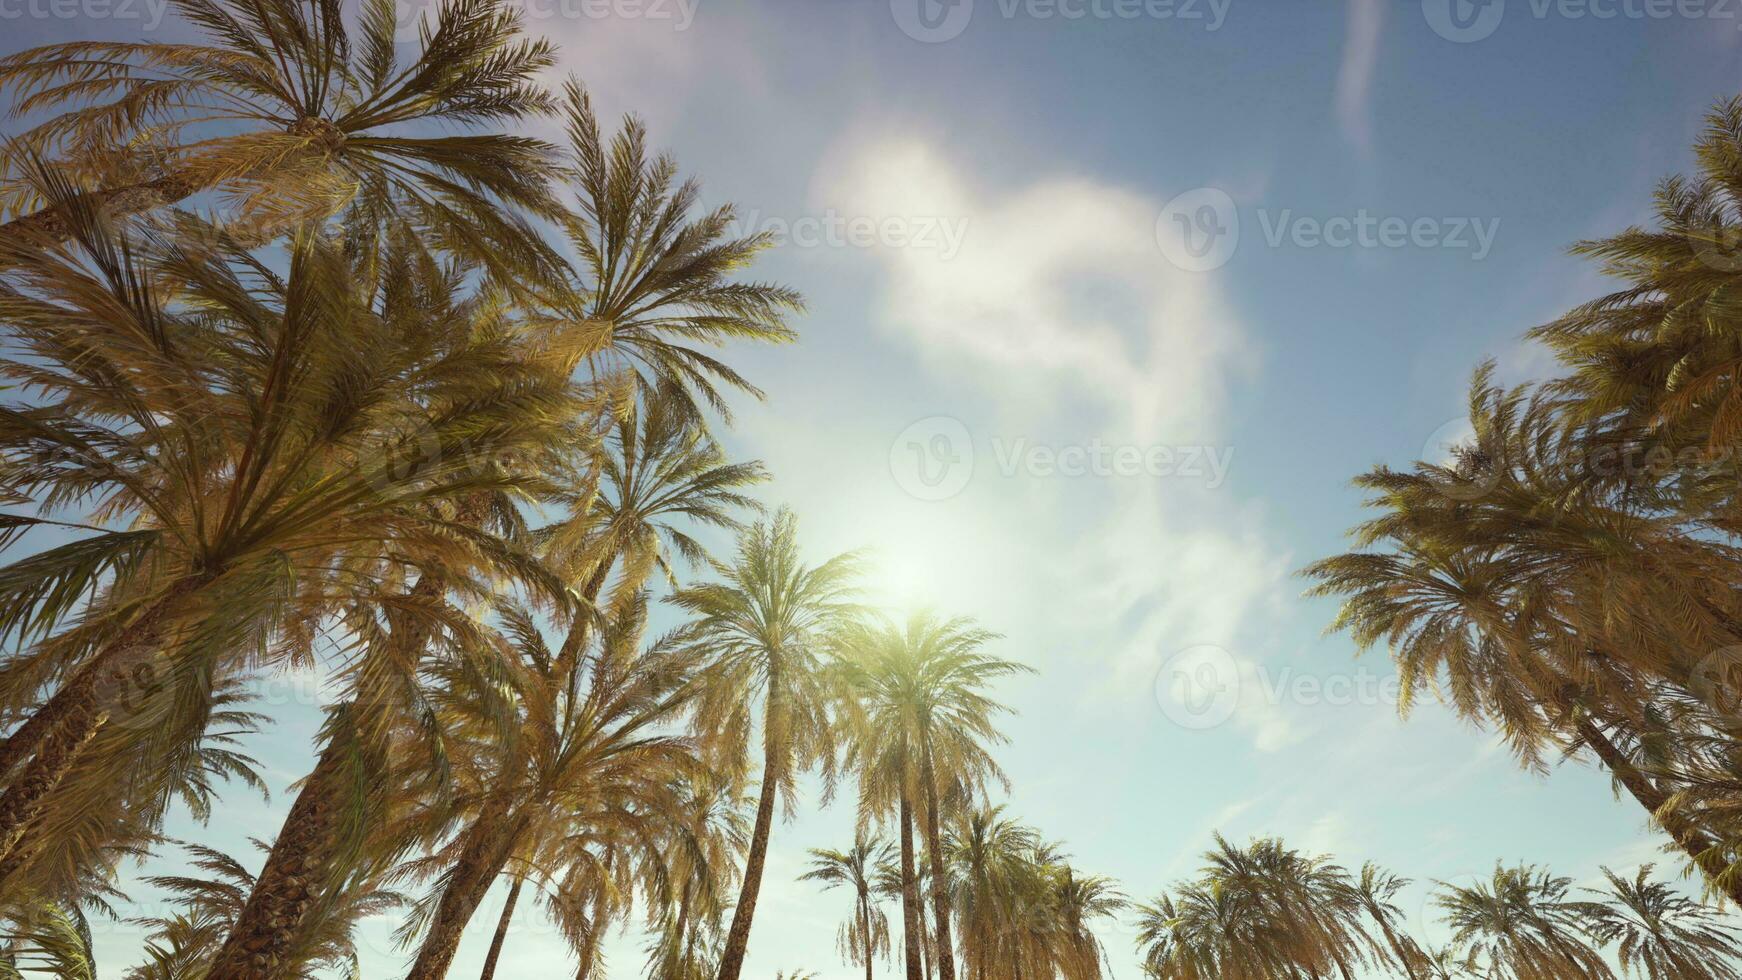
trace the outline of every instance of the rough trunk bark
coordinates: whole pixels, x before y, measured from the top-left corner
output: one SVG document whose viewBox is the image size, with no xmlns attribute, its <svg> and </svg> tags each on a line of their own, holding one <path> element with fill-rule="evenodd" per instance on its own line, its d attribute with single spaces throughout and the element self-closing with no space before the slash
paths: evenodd
<svg viewBox="0 0 1742 980">
<path fill-rule="evenodd" d="M 1708 852 L 1711 843 L 1682 817 L 1661 812 L 1670 797 L 1634 765 L 1593 721 L 1587 719 L 1577 722 L 1578 735 L 1597 755 L 1607 769 L 1652 816 L 1700 869 L 1710 884 L 1742 908 L 1742 880 L 1733 879 L 1727 884 L 1723 883 L 1727 867 L 1721 858 Z"/>
<path fill-rule="evenodd" d="M 510 800 L 505 794 L 499 794 L 486 802 L 477 819 L 467 830 L 465 842 L 445 885 L 436 910 L 413 965 L 404 980 L 441 980 L 450 968 L 467 925 L 506 861 L 518 837 L 518 828 L 511 825 Z"/>
<path fill-rule="evenodd" d="M 7 768 L 23 764 L 0 797 L 0 887 L 4 886 L 16 863 L 3 860 L 14 852 L 46 798 L 72 767 L 82 749 L 107 721 L 113 705 L 137 681 L 136 672 L 158 653 L 177 606 L 209 579 L 207 575 L 180 579 L 126 627 L 126 631 L 77 671 L 0 749 Z"/>
<path fill-rule="evenodd" d="M 184 175 L 172 174 L 158 179 L 92 192 L 99 209 L 114 217 L 129 217 L 172 205 L 190 196 L 199 189 Z M 54 244 L 64 242 L 72 236 L 72 230 L 61 208 L 51 207 L 16 217 L 0 225 L 0 240 L 10 245 Z"/>
<path fill-rule="evenodd" d="M 304 783 L 241 912 L 207 976 L 236 980 L 269 980 L 304 924 L 303 920 L 330 875 L 330 865 L 342 847 L 340 810 L 343 803 L 342 750 L 329 741 L 314 771 Z M 484 521 L 490 498 L 481 492 L 463 499 L 456 513 L 456 522 L 477 525 Z M 411 597 L 433 601 L 445 593 L 441 577 L 426 573 L 408 593 Z M 431 637 L 428 625 L 412 625 L 399 650 L 422 649 Z"/>
<path fill-rule="evenodd" d="M 919 923 L 920 905 L 916 880 L 912 807 L 908 792 L 904 786 L 899 803 L 900 839 L 905 960 L 907 980 L 922 980 L 923 976 L 919 946 L 922 940 Z"/>
<path fill-rule="evenodd" d="M 931 875 L 931 885 L 937 942 L 936 958 L 940 980 L 956 980 L 956 976 L 951 928 L 951 910 L 941 845 L 940 818 L 935 776 L 928 757 L 925 778 L 926 833 Z"/>
<path fill-rule="evenodd" d="M 770 738 L 765 745 L 762 784 L 753 836 L 746 864 L 739 902 L 735 908 L 717 980 L 740 980 L 766 858 L 778 785 L 778 750 Z"/>
<path fill-rule="evenodd" d="M 510 888 L 503 911 L 500 918 L 480 974 L 480 980 L 493 980 L 498 963 L 523 884 L 522 879 L 516 879 Z"/>
<path fill-rule="evenodd" d="M 345 805 L 343 745 L 330 740 L 316 767 L 304 783 L 239 916 L 213 962 L 209 975 L 234 980 L 275 980 L 284 974 L 282 960 L 303 925 L 305 916 L 320 895 L 340 841 L 339 825 Z"/>
</svg>

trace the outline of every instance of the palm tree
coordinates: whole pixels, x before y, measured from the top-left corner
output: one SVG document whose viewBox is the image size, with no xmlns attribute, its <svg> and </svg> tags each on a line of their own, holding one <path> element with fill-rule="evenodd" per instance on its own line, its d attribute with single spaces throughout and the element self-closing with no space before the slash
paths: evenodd
<svg viewBox="0 0 1742 980">
<path fill-rule="evenodd" d="M 518 694 L 524 718 L 503 750 L 509 764 L 481 768 L 465 824 L 446 849 L 424 865 L 442 869 L 440 886 L 401 932 L 408 936 L 427 920 L 428 926 L 407 980 L 431 980 L 445 976 L 466 926 L 490 885 L 512 860 L 530 869 L 561 867 L 575 852 L 611 843 L 629 859 L 662 863 L 649 844 L 659 828 L 683 818 L 673 787 L 679 776 L 694 769 L 697 747 L 688 739 L 669 733 L 687 709 L 699 655 L 678 637 L 663 638 L 641 650 L 645 600 L 603 634 L 600 650 L 582 665 L 586 676 L 571 699 L 567 680 L 544 672 L 558 660 L 544 644 L 530 615 L 510 612 L 517 648 L 514 661 L 528 665 Z M 477 691 L 476 727 L 486 730 L 496 724 L 490 691 Z M 465 709 L 455 697 L 449 715 L 456 717 Z"/>
<path fill-rule="evenodd" d="M 1402 970 L 1410 980 L 1418 980 L 1426 956 L 1403 929 L 1404 912 L 1396 904 L 1397 895 L 1409 886 L 1410 882 L 1383 869 L 1370 861 L 1363 865 L 1359 876 L 1352 881 L 1350 897 L 1380 931 L 1391 959 L 1390 965 Z"/>
<path fill-rule="evenodd" d="M 93 589 L 98 597 L 66 628 L 7 665 L 3 696 L 14 709 L 30 705 L 43 687 L 61 681 L 47 701 L 28 711 L 0 750 L 0 768 L 11 776 L 0 802 L 0 855 L 10 855 L 85 747 L 135 691 L 181 669 L 297 655 L 312 623 L 435 558 L 527 573 L 531 567 L 454 532 L 453 502 L 474 494 L 527 487 L 528 477 L 473 465 L 472 452 L 506 455 L 548 439 L 567 409 L 569 381 L 538 361 L 511 335 L 472 337 L 477 306 L 453 299 L 451 272 L 418 253 L 407 234 L 396 234 L 385 256 L 352 257 L 311 231 L 292 241 L 287 276 L 263 276 L 249 257 L 233 249 L 134 256 L 92 216 L 70 201 L 85 262 L 50 253 L 35 254 L 23 268 L 24 290 L 0 299 L 14 336 L 41 360 L 6 362 L 6 372 L 43 395 L 43 409 L 5 409 L 0 436 L 12 461 L 7 490 L 51 507 L 61 500 L 98 496 L 106 514 L 133 523 L 128 530 L 104 531 L 0 569 L 0 616 L 10 628 L 40 634 Z M 396 470 L 410 452 L 442 447 L 410 470 Z M 171 283 L 185 301 L 173 304 L 147 282 Z M 0 881 L 17 869 L 9 858 Z"/>
<path fill-rule="evenodd" d="M 1567 899 L 1572 882 L 1530 865 L 1511 867 L 1497 865 L 1490 881 L 1465 888 L 1443 883 L 1435 901 L 1453 932 L 1452 943 L 1465 962 L 1497 980 L 1609 980 L 1615 976 L 1587 932 L 1599 913 L 1599 906 Z"/>
<path fill-rule="evenodd" d="M 1366 963 L 1374 945 L 1361 924 L 1362 905 L 1354 896 L 1355 886 L 1345 870 L 1325 857 L 1307 856 L 1273 839 L 1258 840 L 1242 849 L 1217 836 L 1217 848 L 1207 854 L 1203 875 L 1140 910 L 1141 941 L 1148 970 L 1165 980 L 1196 980 L 1200 977 L 1256 978 L 1281 975 L 1319 977 L 1335 974 L 1352 979 L 1355 968 Z"/>
<path fill-rule="evenodd" d="M 152 930 L 145 944 L 146 963 L 128 971 L 127 980 L 173 980 L 204 974 L 253 884 L 253 876 L 229 855 L 199 844 L 181 843 L 189 868 L 204 874 L 200 877 L 181 875 L 150 877 L 147 882 L 174 895 L 180 911 L 135 920 L 135 924 Z M 284 964 L 284 976 L 313 977 L 327 970 L 340 970 L 354 976 L 359 968 L 355 947 L 355 928 L 360 920 L 392 911 L 406 903 L 400 895 L 382 889 L 379 878 L 353 878 L 338 896 L 301 924 Z"/>
<path fill-rule="evenodd" d="M 1697 904 L 1662 883 L 1651 880 L 1652 866 L 1647 864 L 1630 880 L 1606 868 L 1602 870 L 1609 886 L 1600 894 L 1604 903 L 1591 910 L 1590 935 L 1603 946 L 1615 946 L 1622 967 L 1648 980 L 1736 980 L 1742 976 L 1742 949 L 1736 931 L 1711 908 Z"/>
<path fill-rule="evenodd" d="M 13 217 L 0 228 L 5 253 L 72 239 L 78 220 L 70 208 L 18 179 L 49 158 L 66 177 L 91 187 L 82 204 L 120 217 L 161 209 L 204 191 L 219 191 L 235 204 L 236 218 L 283 227 L 287 221 L 324 217 L 363 192 L 377 209 L 393 208 L 434 226 L 443 240 L 470 243 L 480 257 L 507 250 L 505 266 L 544 256 L 544 248 L 501 209 L 501 204 L 551 210 L 546 178 L 555 170 L 551 147 L 535 139 L 497 132 L 450 132 L 550 112 L 555 104 L 536 79 L 556 59 L 550 42 L 524 38 L 519 13 L 502 0 L 449 0 L 418 30 L 419 54 L 407 63 L 398 59 L 395 5 L 384 0 L 365 2 L 353 38 L 339 7 L 282 0 L 176 0 L 177 9 L 211 39 L 207 45 L 75 42 L 37 47 L 0 60 L 0 85 L 12 90 L 14 112 L 61 112 L 19 136 L 2 161 L 8 180 L 0 203 Z M 429 132 L 431 124 L 451 129 L 445 136 Z"/>
<path fill-rule="evenodd" d="M 1542 770 L 1548 749 L 1588 747 L 1617 782 L 1656 819 L 1715 887 L 1742 899 L 1742 882 L 1727 874 L 1712 833 L 1668 806 L 1672 794 L 1629 744 L 1639 740 L 1664 692 L 1687 701 L 1699 687 L 1696 671 L 1704 652 L 1731 643 L 1736 599 L 1727 571 L 1738 557 L 1724 544 L 1683 534 L 1672 521 L 1629 504 L 1589 493 L 1577 440 L 1566 436 L 1556 403 L 1539 394 L 1495 388 L 1485 367 L 1472 386 L 1471 413 L 1478 440 L 1453 468 L 1420 461 L 1410 473 L 1379 468 L 1358 479 L 1382 514 L 1354 532 L 1360 550 L 1309 565 L 1313 594 L 1346 597 L 1333 628 L 1348 629 L 1362 648 L 1386 640 L 1403 681 L 1405 711 L 1419 690 L 1434 686 L 1466 720 L 1494 723 L 1523 765 Z M 1382 541 L 1390 551 L 1367 550 Z"/>
<path fill-rule="evenodd" d="M 925 612 L 912 615 L 902 627 L 887 623 L 854 629 L 845 634 L 838 668 L 848 693 L 847 712 L 851 720 L 848 765 L 862 770 L 860 802 L 862 819 L 892 803 L 902 810 L 918 809 L 928 857 L 940 977 L 955 980 L 948 876 L 945 872 L 940 816 L 945 801 L 966 801 L 983 792 L 988 779 L 1004 780 L 987 747 L 1004 739 L 992 719 L 1007 709 L 984 693 L 990 683 L 1028 668 L 981 653 L 980 648 L 996 636 L 962 618 L 947 620 Z"/>
<path fill-rule="evenodd" d="M 695 637 L 709 659 L 695 722 L 697 730 L 720 733 L 732 742 L 730 756 L 747 756 L 755 704 L 761 703 L 762 768 L 760 798 L 742 885 L 722 959 L 719 980 L 736 980 L 741 973 L 764 868 L 776 799 L 782 799 L 790 815 L 796 802 L 796 776 L 818 766 L 826 778 L 833 778 L 833 735 L 826 711 L 831 697 L 823 676 L 822 650 L 826 635 L 852 612 L 852 583 L 860 568 L 857 556 L 841 554 L 815 566 L 806 565 L 799 554 L 796 519 L 784 509 L 770 521 L 757 523 L 740 537 L 734 560 L 714 563 L 721 582 L 688 586 L 671 595 L 670 601 L 694 616 Z"/>
<path fill-rule="evenodd" d="M 852 889 L 855 900 L 854 913 L 840 928 L 839 945 L 844 959 L 855 965 L 863 965 L 867 980 L 872 980 L 874 960 L 880 953 L 886 956 L 891 945 L 887 916 L 873 899 L 876 868 L 889 859 L 890 844 L 875 838 L 868 838 L 861 832 L 856 837 L 852 848 L 846 852 L 831 850 L 811 849 L 811 870 L 800 876 L 799 880 L 820 882 L 824 888 L 845 887 Z"/>
<path fill-rule="evenodd" d="M 1036 832 L 1003 815 L 1003 807 L 977 808 L 959 816 L 945 837 L 946 865 L 953 880 L 953 907 L 961 928 L 966 972 L 972 980 L 989 980 L 999 959 L 1005 930 L 1022 901 L 1023 882 L 1028 859 L 1040 844 Z"/>
<path fill-rule="evenodd" d="M 669 826 L 667 841 L 661 845 L 670 879 L 665 902 L 650 896 L 649 916 L 659 936 L 648 966 L 648 976 L 678 980 L 706 980 L 716 974 L 718 964 L 709 955 L 715 942 L 724 931 L 723 918 L 729 907 L 728 893 L 737 883 L 740 860 L 750 841 L 753 803 L 745 794 L 738 774 L 707 773 L 684 780 L 679 789 L 680 817 Z"/>
<path fill-rule="evenodd" d="M 1051 885 L 1049 950 L 1053 961 L 1052 968 L 1064 980 L 1102 980 L 1102 965 L 1107 961 L 1106 951 L 1092 930 L 1092 925 L 1100 920 L 1116 918 L 1129 904 L 1110 878 L 1097 875 L 1081 875 L 1068 863 L 1061 859 L 1050 863 L 1046 876 Z"/>
</svg>

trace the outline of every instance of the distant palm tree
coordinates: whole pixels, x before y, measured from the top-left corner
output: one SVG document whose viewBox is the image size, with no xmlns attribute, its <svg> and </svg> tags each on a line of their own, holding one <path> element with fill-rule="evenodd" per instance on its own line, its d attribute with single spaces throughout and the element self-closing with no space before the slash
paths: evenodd
<svg viewBox="0 0 1742 980">
<path fill-rule="evenodd" d="M 990 684 L 1028 668 L 981 652 L 981 647 L 997 636 L 964 618 L 946 620 L 923 611 L 910 616 L 904 624 L 863 625 L 843 633 L 837 670 L 847 694 L 848 767 L 860 770 L 860 819 L 869 819 L 892 808 L 913 815 L 922 832 L 930 865 L 932 912 L 940 977 L 955 980 L 949 879 L 945 868 L 940 815 L 947 800 L 965 802 L 982 793 L 988 780 L 1004 780 L 988 746 L 1004 740 L 993 719 L 1006 709 L 985 692 Z"/>
<path fill-rule="evenodd" d="M 420 49 L 414 61 L 400 62 L 394 3 L 367 0 L 352 37 L 339 6 L 280 0 L 176 0 L 179 11 L 210 37 L 208 45 L 76 42 L 33 48 L 0 60 L 0 85 L 12 90 L 14 111 L 27 114 L 71 107 L 19 136 L 1 161 L 10 177 L 0 204 L 13 218 L 0 227 L 0 252 L 72 238 L 72 214 L 19 179 L 38 157 L 53 160 L 70 178 L 94 187 L 89 202 L 114 215 L 143 214 L 213 189 L 227 194 L 244 220 L 310 218 L 332 213 L 360 192 L 374 195 L 381 208 L 390 189 L 402 210 L 414 211 L 453 241 L 485 241 L 526 254 L 540 248 L 499 209 L 501 202 L 550 211 L 546 181 L 556 166 L 549 145 L 523 135 L 496 132 L 432 133 L 418 126 L 459 127 L 511 122 L 554 109 L 554 100 L 536 82 L 556 57 L 549 41 L 526 39 L 513 6 L 500 0 L 447 0 L 419 31 Z"/>
<path fill-rule="evenodd" d="M 1405 930 L 1404 913 L 1395 903 L 1398 894 L 1410 885 L 1409 881 L 1388 872 L 1371 862 L 1364 864 L 1358 877 L 1350 883 L 1351 897 L 1380 931 L 1393 966 L 1403 971 L 1410 980 L 1418 980 L 1422 975 L 1426 956 Z"/>
<path fill-rule="evenodd" d="M 872 980 L 874 960 L 880 954 L 887 955 L 891 943 L 887 917 L 874 899 L 876 868 L 888 859 L 890 845 L 875 838 L 868 838 L 862 833 L 857 836 L 851 849 L 845 852 L 819 849 L 811 849 L 811 870 L 800 876 L 799 880 L 820 882 L 825 888 L 846 887 L 853 890 L 855 901 L 854 913 L 842 926 L 839 933 L 840 952 L 848 962 L 864 966 L 867 980 Z"/>
<path fill-rule="evenodd" d="M 709 980 L 717 971 L 713 947 L 723 930 L 723 917 L 730 908 L 729 890 L 737 884 L 742 857 L 750 840 L 754 802 L 745 794 L 737 774 L 712 773 L 687 776 L 680 787 L 678 817 L 666 827 L 666 841 L 661 844 L 669 881 L 650 898 L 649 918 L 658 935 L 648 966 L 648 976 L 660 980 Z"/>
<path fill-rule="evenodd" d="M 1603 946 L 1613 945 L 1623 968 L 1648 980 L 1737 980 L 1742 977 L 1742 950 L 1736 930 L 1713 909 L 1691 901 L 1664 884 L 1651 880 L 1652 865 L 1646 864 L 1629 880 L 1604 867 L 1603 871 L 1609 887 L 1598 893 L 1604 903 L 1591 910 L 1590 933 Z"/>
<path fill-rule="evenodd" d="M 709 659 L 695 722 L 698 730 L 716 733 L 731 743 L 731 757 L 747 757 L 758 703 L 761 708 L 762 767 L 760 797 L 741 890 L 722 957 L 719 980 L 736 980 L 741 974 L 767 854 L 776 801 L 783 800 L 789 814 L 796 805 L 796 776 L 820 765 L 826 778 L 833 778 L 834 736 L 827 710 L 832 698 L 823 676 L 823 648 L 828 634 L 857 609 L 851 600 L 860 559 L 847 553 L 813 566 L 805 564 L 799 552 L 796 517 L 783 510 L 770 521 L 759 522 L 740 537 L 735 558 L 714 563 L 721 582 L 685 586 L 669 600 L 694 616 L 694 636 Z"/>
<path fill-rule="evenodd" d="M 1587 931 L 1601 913 L 1601 906 L 1567 898 L 1572 882 L 1527 864 L 1514 867 L 1497 866 L 1490 880 L 1466 887 L 1443 884 L 1434 900 L 1453 933 L 1452 944 L 1467 965 L 1496 980 L 1611 980 L 1615 976 Z"/>
</svg>

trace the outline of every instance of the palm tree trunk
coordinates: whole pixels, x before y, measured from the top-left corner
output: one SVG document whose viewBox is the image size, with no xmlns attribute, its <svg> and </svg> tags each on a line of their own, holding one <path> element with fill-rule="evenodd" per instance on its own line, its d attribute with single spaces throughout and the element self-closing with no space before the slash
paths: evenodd
<svg viewBox="0 0 1742 980">
<path fill-rule="evenodd" d="M 346 787 L 344 759 L 360 741 L 351 717 L 355 701 L 339 708 L 349 729 L 348 741 L 331 736 L 314 771 L 306 778 L 243 908 L 207 974 L 233 980 L 271 980 L 303 925 L 303 920 L 331 876 L 333 862 L 344 848 L 342 809 L 349 793 L 358 793 L 356 778 Z M 482 524 L 489 505 L 489 494 L 475 492 L 462 500 L 456 510 L 455 522 L 471 525 Z M 428 624 L 413 623 L 402 636 L 390 640 L 400 652 L 424 649 L 431 635 Z M 424 574 L 406 595 L 415 599 L 436 600 L 446 589 L 438 574 Z M 365 821 L 379 815 L 365 812 Z"/>
<path fill-rule="evenodd" d="M 475 822 L 468 828 L 464 844 L 444 887 L 435 912 L 415 960 L 404 980 L 441 980 L 450 968 L 467 925 L 506 861 L 519 835 L 510 818 L 511 798 L 505 793 L 496 793 L 486 802 Z"/>
<path fill-rule="evenodd" d="M 873 966 L 874 956 L 874 945 L 871 930 L 871 923 L 869 895 L 861 890 L 859 897 L 860 924 L 864 941 L 864 961 L 866 980 L 874 980 Z"/>
<path fill-rule="evenodd" d="M 100 210 L 113 217 L 129 217 L 172 205 L 190 196 L 201 189 L 185 174 L 171 174 L 157 179 L 91 192 L 90 196 Z M 14 218 L 0 225 L 0 242 L 10 246 L 21 247 L 62 243 L 72 236 L 72 228 L 61 208 L 52 206 Z"/>
<path fill-rule="evenodd" d="M 232 980 L 275 980 L 283 975 L 281 960 L 294 942 L 308 912 L 323 891 L 330 866 L 341 845 L 340 827 L 346 807 L 345 766 L 346 742 L 331 738 L 317 765 L 304 782 L 246 902 L 207 975 Z"/>
<path fill-rule="evenodd" d="M 937 948 L 936 958 L 941 980 L 956 980 L 956 976 L 951 928 L 951 911 L 944 865 L 936 784 L 928 748 L 925 776 L 926 833 L 930 864 Z"/>
<path fill-rule="evenodd" d="M 1609 771 L 1652 816 L 1700 869 L 1711 885 L 1742 907 L 1742 876 L 1725 876 L 1729 868 L 1720 856 L 1711 852 L 1711 842 L 1679 814 L 1663 812 L 1669 796 L 1631 762 L 1618 746 L 1589 718 L 1582 718 L 1577 724 L 1578 736 L 1590 747 Z"/>
<path fill-rule="evenodd" d="M 101 650 L 0 746 L 0 775 L 22 763 L 24 767 L 0 795 L 0 889 L 16 869 L 17 862 L 5 860 L 14 852 L 47 797 L 71 769 L 82 749 L 106 723 L 113 705 L 139 678 L 135 675 L 160 650 L 177 606 L 213 577 L 208 574 L 179 579 L 125 628 L 125 632 Z"/>
<path fill-rule="evenodd" d="M 912 809 L 908 791 L 904 785 L 901 792 L 899 806 L 902 894 L 906 972 L 907 980 L 923 980 L 920 952 L 921 935 L 919 923 L 920 905 L 916 881 Z"/>
<path fill-rule="evenodd" d="M 739 980 L 742 970 L 766 859 L 778 784 L 778 747 L 771 736 L 765 735 L 765 757 L 758 809 L 739 900 L 734 912 L 717 980 Z"/>
<path fill-rule="evenodd" d="M 523 884 L 523 879 L 516 878 L 513 883 L 508 894 L 505 905 L 495 932 L 480 975 L 480 980 L 493 980 L 509 927 Z"/>
</svg>

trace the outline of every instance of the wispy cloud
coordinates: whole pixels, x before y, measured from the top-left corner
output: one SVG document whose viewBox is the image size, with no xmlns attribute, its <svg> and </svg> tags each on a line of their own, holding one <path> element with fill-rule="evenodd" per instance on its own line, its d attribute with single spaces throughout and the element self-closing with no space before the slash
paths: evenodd
<svg viewBox="0 0 1742 980">
<path fill-rule="evenodd" d="M 1336 84 L 1335 107 L 1339 123 L 1345 135 L 1363 156 L 1370 154 L 1372 147 L 1371 96 L 1385 12 L 1385 0 L 1348 0 L 1348 26 Z"/>
</svg>

